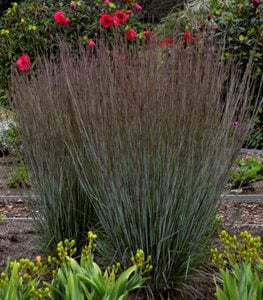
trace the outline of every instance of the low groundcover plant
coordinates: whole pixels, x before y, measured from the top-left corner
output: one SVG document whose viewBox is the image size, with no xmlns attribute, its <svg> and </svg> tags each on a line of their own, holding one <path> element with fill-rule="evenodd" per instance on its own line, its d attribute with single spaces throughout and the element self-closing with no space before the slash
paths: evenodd
<svg viewBox="0 0 263 300">
<path fill-rule="evenodd" d="M 39 217 L 34 220 L 40 227 L 43 240 L 46 232 L 52 232 L 45 242 L 52 244 L 51 236 L 57 241 L 56 234 L 68 230 L 67 226 L 75 227 L 79 220 L 73 217 L 72 208 L 77 210 L 79 201 L 73 198 L 72 180 L 63 162 L 67 158 L 68 167 L 74 175 L 74 181 L 81 189 L 87 205 L 93 209 L 93 214 L 81 207 L 81 213 L 94 218 L 92 223 L 88 217 L 82 222 L 91 222 L 91 228 L 96 226 L 101 236 L 97 249 L 101 260 L 107 266 L 114 257 L 126 267 L 130 264 L 126 256 L 140 247 L 152 255 L 153 270 L 149 288 L 155 294 L 191 289 L 190 281 L 206 260 L 214 229 L 213 225 L 218 205 L 218 198 L 225 184 L 229 170 L 243 143 L 251 115 L 249 107 L 253 88 L 250 64 L 242 77 L 234 61 L 222 61 L 223 52 L 212 44 L 184 45 L 178 44 L 162 49 L 154 43 L 141 48 L 113 45 L 110 53 L 103 42 L 98 42 L 95 52 L 91 49 L 76 56 L 63 48 L 59 63 L 42 58 L 37 71 L 21 76 L 14 74 L 12 81 L 12 92 L 25 145 L 25 157 L 32 175 L 38 175 L 35 184 Z M 64 191 L 64 200 L 57 206 L 59 199 L 52 195 L 53 187 L 58 187 L 56 192 Z M 44 187 L 50 177 L 54 186 Z M 241 126 L 232 126 L 237 121 Z M 55 232 L 53 223 L 58 228 Z M 64 212 L 69 212 L 70 218 Z"/>
<path fill-rule="evenodd" d="M 25 259 L 8 262 L 5 271 L 1 273 L 0 284 L 0 299 L 51 299 L 78 300 L 82 299 L 93 300 L 118 300 L 125 299 L 129 293 L 141 287 L 147 279 L 145 276 L 153 267 L 149 264 L 151 257 L 146 258 L 143 250 L 138 250 L 136 254 L 132 259 L 133 265 L 119 275 L 120 263 L 107 268 L 103 274 L 100 268 L 94 261 L 94 251 L 96 247 L 95 241 L 97 237 L 91 230 L 88 234 L 89 244 L 82 249 L 80 262 L 71 257 L 76 253 L 75 240 L 60 242 L 57 246 L 57 257 L 48 257 L 47 263 L 42 263 L 40 256 L 37 256 L 35 262 Z M 46 280 L 52 274 L 53 278 L 50 284 Z"/>
<path fill-rule="evenodd" d="M 216 286 L 216 295 L 218 300 L 237 300 L 241 299 L 248 300 L 260 300 L 263 296 L 263 280 L 262 276 L 263 264 L 263 260 L 261 256 L 261 246 L 262 244 L 260 236 L 254 236 L 247 231 L 242 231 L 239 236 L 233 235 L 224 230 L 219 235 L 220 240 L 223 242 L 223 247 L 211 249 L 212 258 L 212 262 L 220 271 L 220 279 L 218 280 L 214 279 Z"/>
<path fill-rule="evenodd" d="M 229 174 L 231 183 L 235 188 L 243 186 L 248 186 L 254 182 L 256 181 L 263 180 L 263 161 L 259 160 L 256 156 L 253 156 L 247 159 L 241 159 L 237 161 L 236 160 L 236 164 L 232 169 Z"/>
</svg>

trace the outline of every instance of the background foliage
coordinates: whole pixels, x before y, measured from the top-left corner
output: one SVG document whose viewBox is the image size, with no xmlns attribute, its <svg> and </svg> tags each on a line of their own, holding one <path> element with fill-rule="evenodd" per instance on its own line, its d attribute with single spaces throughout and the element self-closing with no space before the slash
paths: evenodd
<svg viewBox="0 0 263 300">
<path fill-rule="evenodd" d="M 142 34 L 138 37 L 143 38 L 143 30 L 148 25 L 144 25 L 138 21 L 139 13 L 134 9 L 135 1 L 127 2 L 112 2 L 110 6 L 106 4 L 101 0 L 94 3 L 77 1 L 72 3 L 68 0 L 54 1 L 26 0 L 19 4 L 14 3 L 0 19 L 0 55 L 1 59 L 0 72 L 0 88 L 6 88 L 10 73 L 10 67 L 14 64 L 21 54 L 27 53 L 33 61 L 37 53 L 41 53 L 57 55 L 59 43 L 63 40 L 74 49 L 78 48 L 79 42 L 85 46 L 89 40 L 98 38 L 101 33 L 109 40 L 113 38 L 114 33 L 118 33 L 124 38 L 126 31 L 130 28 L 135 29 L 138 33 L 142 31 Z M 123 8 L 125 12 L 129 9 L 133 10 L 126 23 L 117 28 L 103 29 L 99 22 L 100 16 L 104 13 L 114 14 L 114 12 Z M 57 24 L 54 20 L 54 14 L 58 11 L 63 11 L 70 20 L 70 25 L 68 26 Z"/>
<path fill-rule="evenodd" d="M 192 32 L 195 40 L 198 41 L 210 37 L 216 39 L 221 44 L 225 44 L 226 51 L 225 58 L 228 59 L 232 56 L 236 58 L 241 70 L 244 70 L 245 66 L 251 57 L 254 64 L 254 69 L 253 73 L 258 82 L 257 93 L 263 72 L 263 15 L 263 5 L 262 1 L 241 0 L 231 0 L 227 1 L 219 0 L 208 0 L 202 1 L 198 0 L 194 0 L 185 5 L 185 9 L 175 11 L 171 13 L 166 17 L 162 19 L 161 25 L 158 30 L 159 34 L 169 36 L 174 34 L 175 28 L 179 27 L 181 32 L 188 31 Z M 248 136 L 246 144 L 250 147 L 262 149 L 263 133 L 263 111 L 261 107 L 261 111 L 256 122 L 253 124 L 254 128 Z"/>
</svg>

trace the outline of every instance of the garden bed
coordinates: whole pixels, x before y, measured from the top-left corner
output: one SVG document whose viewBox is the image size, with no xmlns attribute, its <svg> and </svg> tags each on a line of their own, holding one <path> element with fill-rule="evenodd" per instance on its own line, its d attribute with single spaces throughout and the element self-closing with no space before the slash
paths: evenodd
<svg viewBox="0 0 263 300">
<path fill-rule="evenodd" d="M 44 256 L 43 251 L 39 250 L 36 245 L 37 232 L 30 219 L 22 219 L 14 217 L 20 215 L 20 210 L 16 207 L 14 207 L 13 214 L 13 219 L 7 219 L 0 222 L 0 252 L 1 260 L 0 267 L 3 268 L 8 257 L 15 259 L 27 257 L 33 260 L 39 255 Z M 238 233 L 243 230 L 248 230 L 254 235 L 259 235 L 263 238 L 263 201 L 246 202 L 246 200 L 238 201 L 226 199 L 228 200 L 222 200 L 222 204 L 218 212 L 220 216 L 222 216 L 226 227 L 233 233 Z M 186 300 L 204 300 L 215 299 L 214 295 L 215 291 L 213 281 L 213 276 L 217 272 L 209 268 L 206 282 L 200 282 L 196 283 L 196 287 L 202 296 L 194 295 L 182 299 Z M 22 202 L 25 207 L 27 202 Z"/>
<path fill-rule="evenodd" d="M 3 267 L 8 258 L 15 259 L 26 257 L 30 258 L 34 260 L 37 255 L 44 255 L 42 251 L 38 249 L 36 244 L 37 232 L 33 225 L 30 217 L 29 200 L 29 190 L 23 187 L 11 188 L 8 185 L 6 180 L 8 171 L 14 166 L 11 159 L 5 158 L 1 158 L 0 163 L 0 213 L 4 216 L 4 220 L 0 222 L 0 253 L 1 261 L 0 266 Z M 243 230 L 248 230 L 254 235 L 259 235 L 263 238 L 263 181 L 253 183 L 253 188 L 249 190 L 249 194 L 245 194 L 248 190 L 243 191 L 242 195 L 229 195 L 229 191 L 227 191 L 228 196 L 222 197 L 222 202 L 219 210 L 218 215 L 222 217 L 224 221 L 224 225 L 231 233 L 237 233 Z M 194 295 L 190 298 L 183 299 L 214 299 L 214 288 L 213 279 L 214 271 L 209 270 L 210 274 L 207 278 L 207 282 L 197 283 L 196 286 L 202 296 Z M 240 158 L 245 158 L 251 155 L 255 154 L 255 151 L 242 151 Z M 258 151 L 257 155 L 260 159 L 263 158 L 263 153 Z"/>
</svg>

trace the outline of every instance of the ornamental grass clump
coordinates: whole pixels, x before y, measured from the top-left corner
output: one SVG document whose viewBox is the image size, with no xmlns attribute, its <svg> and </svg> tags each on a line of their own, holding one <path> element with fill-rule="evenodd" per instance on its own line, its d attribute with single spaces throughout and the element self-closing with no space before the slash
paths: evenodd
<svg viewBox="0 0 263 300">
<path fill-rule="evenodd" d="M 54 191 L 47 184 L 52 183 L 62 193 L 71 193 L 73 183 L 77 182 L 85 193 L 96 214 L 100 231 L 100 242 L 98 248 L 101 258 L 107 266 L 114 259 L 128 267 L 127 254 L 135 252 L 138 247 L 151 254 L 153 267 L 149 288 L 155 293 L 174 290 L 180 291 L 191 286 L 189 282 L 208 257 L 218 205 L 218 198 L 224 186 L 230 168 L 243 143 L 251 115 L 250 96 L 253 91 L 250 65 L 242 77 L 234 62 L 222 60 L 222 52 L 211 45 L 184 48 L 178 45 L 162 50 L 153 44 L 138 51 L 134 47 L 112 46 L 110 53 L 103 44 L 97 44 L 97 49 L 74 56 L 68 51 L 62 51 L 60 63 L 45 60 L 31 76 L 12 76 L 12 94 L 20 121 L 22 133 L 28 148 L 28 162 L 43 191 Z M 45 220 L 53 218 L 59 229 L 59 219 L 65 226 L 63 231 L 79 222 L 72 214 L 79 200 L 73 197 L 60 201 L 50 193 L 38 200 L 40 218 L 36 220 L 49 230 L 52 223 Z M 67 185 L 56 185 L 64 177 Z M 82 214 L 87 214 L 85 207 L 80 207 Z"/>
<path fill-rule="evenodd" d="M 28 85 L 24 82 L 24 88 L 30 87 L 30 95 L 24 99 L 25 94 L 21 94 L 17 86 L 16 90 L 17 94 L 14 98 L 15 102 L 15 108 L 18 114 L 24 149 L 24 159 L 27 166 L 33 191 L 32 212 L 35 222 L 36 227 L 40 233 L 39 240 L 41 248 L 45 251 L 51 252 L 55 251 L 58 242 L 67 238 L 76 240 L 78 248 L 81 248 L 85 242 L 85 233 L 89 228 L 93 228 L 97 222 L 94 211 L 88 196 L 81 186 L 78 176 L 69 153 L 67 150 L 65 133 L 63 130 L 63 126 L 75 126 L 66 113 L 70 111 L 70 107 L 66 102 L 66 97 L 63 102 L 54 100 L 58 95 L 52 86 L 59 85 L 59 82 L 50 82 L 51 77 L 47 76 L 47 82 L 43 82 L 41 88 L 34 86 L 33 79 Z M 19 85 L 23 90 L 22 85 Z"/>
</svg>

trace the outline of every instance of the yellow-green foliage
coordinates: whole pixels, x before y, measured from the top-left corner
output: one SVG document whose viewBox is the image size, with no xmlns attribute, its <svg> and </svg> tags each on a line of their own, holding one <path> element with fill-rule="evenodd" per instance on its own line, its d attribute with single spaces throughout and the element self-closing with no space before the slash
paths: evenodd
<svg viewBox="0 0 263 300">
<path fill-rule="evenodd" d="M 28 259 L 21 259 L 18 261 L 8 262 L 7 266 L 4 272 L 1 273 L 0 282 L 0 299 L 46 299 L 49 292 L 49 288 L 39 284 L 39 279 L 47 274 L 47 265 L 43 265 L 38 256 L 35 263 Z"/>
<path fill-rule="evenodd" d="M 0 280 L 0 299 L 23 299 L 27 300 L 62 299 L 66 300 L 79 299 L 87 299 L 98 300 L 104 299 L 119 300 L 123 299 L 128 295 L 130 291 L 140 288 L 146 279 L 141 276 L 149 271 L 153 268 L 149 263 L 151 257 L 146 258 L 143 250 L 138 250 L 135 256 L 131 258 L 133 265 L 117 276 L 120 267 L 119 263 L 107 268 L 103 275 L 100 268 L 94 261 L 94 251 L 96 247 L 95 241 L 97 237 L 91 230 L 88 234 L 89 244 L 82 249 L 80 263 L 73 258 L 77 251 L 75 240 L 60 242 L 57 246 L 57 257 L 53 257 L 49 256 L 45 265 L 41 261 L 41 257 L 37 256 L 35 262 L 28 259 L 21 259 L 17 261 L 8 262 L 5 270 L 1 273 Z M 45 278 L 50 278 L 52 273 L 53 279 L 51 283 L 45 281 Z"/>
<path fill-rule="evenodd" d="M 261 237 L 259 236 L 254 237 L 247 231 L 241 232 L 239 236 L 229 234 L 227 231 L 223 230 L 220 234 L 219 237 L 223 244 L 223 248 L 224 249 L 220 250 L 216 248 L 211 249 L 212 259 L 212 263 L 220 269 L 224 269 L 228 267 L 236 264 L 240 262 L 245 262 L 251 264 L 251 266 L 258 264 L 262 264 L 263 260 L 262 260 L 260 251 L 261 247 Z"/>
</svg>

